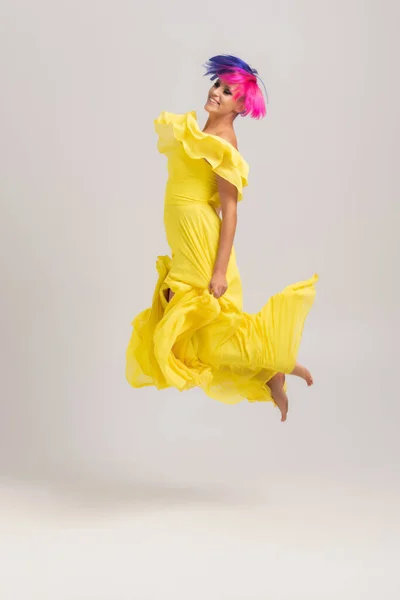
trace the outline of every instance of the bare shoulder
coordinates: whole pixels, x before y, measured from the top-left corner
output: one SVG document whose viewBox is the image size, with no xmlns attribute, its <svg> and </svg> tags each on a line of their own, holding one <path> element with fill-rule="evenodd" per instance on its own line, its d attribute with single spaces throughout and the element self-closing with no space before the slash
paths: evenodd
<svg viewBox="0 0 400 600">
<path fill-rule="evenodd" d="M 237 137 L 236 136 L 235 132 L 232 130 L 226 130 L 228 131 L 221 132 L 219 136 L 220 137 L 224 140 L 228 142 L 236 149 L 238 149 Z"/>
</svg>

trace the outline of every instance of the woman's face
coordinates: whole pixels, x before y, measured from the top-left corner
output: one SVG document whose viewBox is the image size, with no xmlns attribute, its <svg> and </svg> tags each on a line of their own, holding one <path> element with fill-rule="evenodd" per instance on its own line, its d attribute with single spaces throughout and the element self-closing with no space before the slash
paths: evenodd
<svg viewBox="0 0 400 600">
<path fill-rule="evenodd" d="M 229 86 L 222 78 L 218 78 L 210 89 L 208 94 L 208 98 L 204 108 L 210 114 L 216 114 L 223 116 L 232 113 L 236 115 L 243 110 L 243 100 L 239 99 L 235 100 L 233 96 L 235 90 L 235 86 Z"/>
</svg>

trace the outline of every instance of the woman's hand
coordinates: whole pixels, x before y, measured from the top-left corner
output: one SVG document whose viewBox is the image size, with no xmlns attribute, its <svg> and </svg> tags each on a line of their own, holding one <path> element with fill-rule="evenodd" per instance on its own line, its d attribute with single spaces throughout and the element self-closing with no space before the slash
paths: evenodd
<svg viewBox="0 0 400 600">
<path fill-rule="evenodd" d="M 219 298 L 227 291 L 228 287 L 226 276 L 223 272 L 214 272 L 209 286 L 210 293 L 216 298 Z"/>
</svg>

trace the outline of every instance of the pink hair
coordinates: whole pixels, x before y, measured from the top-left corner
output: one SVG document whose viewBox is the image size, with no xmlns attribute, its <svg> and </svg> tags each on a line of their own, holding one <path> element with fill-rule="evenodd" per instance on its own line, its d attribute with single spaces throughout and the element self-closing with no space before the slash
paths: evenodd
<svg viewBox="0 0 400 600">
<path fill-rule="evenodd" d="M 259 79 L 263 83 L 256 70 L 251 68 L 249 65 L 239 58 L 229 55 L 219 55 L 209 59 L 206 64 L 206 75 L 211 75 L 211 81 L 220 78 L 230 86 L 234 86 L 233 96 L 235 100 L 243 97 L 244 103 L 244 109 L 241 115 L 243 116 L 250 115 L 252 118 L 259 119 L 266 115 L 266 105 L 263 94 L 258 84 Z"/>
<path fill-rule="evenodd" d="M 244 116 L 249 115 L 253 118 L 258 119 L 265 117 L 266 113 L 266 107 L 263 94 L 258 85 L 257 77 L 241 69 L 237 69 L 235 72 L 221 74 L 221 77 L 228 85 L 237 87 L 233 94 L 235 100 L 242 98 L 244 99 L 244 110 L 241 114 Z"/>
</svg>

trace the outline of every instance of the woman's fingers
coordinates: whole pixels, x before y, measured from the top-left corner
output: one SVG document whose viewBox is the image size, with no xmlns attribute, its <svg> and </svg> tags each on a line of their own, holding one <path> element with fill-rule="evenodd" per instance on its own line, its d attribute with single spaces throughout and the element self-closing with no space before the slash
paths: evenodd
<svg viewBox="0 0 400 600">
<path fill-rule="evenodd" d="M 219 298 L 226 292 L 227 288 L 221 287 L 216 286 L 215 288 L 210 288 L 210 292 L 215 298 Z"/>
</svg>

